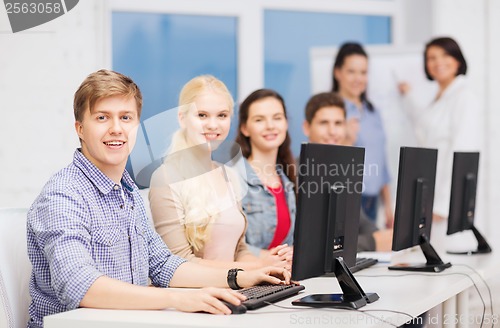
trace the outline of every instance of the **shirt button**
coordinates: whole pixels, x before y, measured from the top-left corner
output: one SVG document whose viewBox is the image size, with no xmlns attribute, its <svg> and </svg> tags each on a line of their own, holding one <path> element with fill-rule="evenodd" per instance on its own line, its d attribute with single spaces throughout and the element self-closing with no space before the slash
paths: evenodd
<svg viewBox="0 0 500 328">
<path fill-rule="evenodd" d="M 117 185 L 115 184 L 113 188 L 115 190 L 119 190 L 120 189 L 119 185 Z"/>
<path fill-rule="evenodd" d="M 123 209 L 124 207 L 123 203 L 121 206 L 120 204 L 120 208 Z"/>
</svg>

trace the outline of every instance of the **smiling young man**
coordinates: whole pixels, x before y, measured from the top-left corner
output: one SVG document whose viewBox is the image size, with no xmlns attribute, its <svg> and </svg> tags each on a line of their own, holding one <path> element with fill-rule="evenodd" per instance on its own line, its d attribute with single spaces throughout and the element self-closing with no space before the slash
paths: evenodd
<svg viewBox="0 0 500 328">
<path fill-rule="evenodd" d="M 342 145 L 350 145 L 347 140 L 347 135 L 346 112 L 343 100 L 335 93 L 326 92 L 315 95 L 311 97 L 306 106 L 305 115 L 305 119 L 303 123 L 303 129 L 304 133 L 308 138 L 310 142 L 325 144 Z"/>
<path fill-rule="evenodd" d="M 304 134 L 308 137 L 308 142 L 315 143 L 337 145 L 352 146 L 347 137 L 346 111 L 343 99 L 337 93 L 331 92 L 326 92 L 317 94 L 311 97 L 306 105 L 303 127 Z M 370 221 L 361 210 L 358 239 L 358 252 L 363 251 L 390 251 L 392 244 L 392 229 L 378 230 L 374 223 Z"/>
<path fill-rule="evenodd" d="M 81 143 L 81 148 L 75 151 L 72 163 L 51 178 L 29 210 L 27 231 L 28 253 L 33 268 L 30 285 L 31 302 L 29 327 L 43 327 L 43 316 L 82 307 L 117 309 L 159 309 L 172 308 L 189 312 L 201 311 L 227 314 L 231 312 L 219 299 L 238 304 L 244 297 L 240 294 L 222 288 L 210 288 L 185 292 L 167 288 L 148 288 L 149 278 L 155 287 L 251 286 L 260 282 L 281 283 L 280 279 L 271 275 L 282 276 L 285 283 L 289 283 L 290 273 L 282 268 L 270 267 L 252 271 L 242 271 L 235 275 L 228 275 L 226 270 L 211 268 L 194 263 L 188 263 L 183 258 L 173 255 L 150 226 L 145 213 L 144 204 L 133 181 L 125 169 L 126 161 L 135 143 L 142 104 L 141 92 L 135 83 L 124 75 L 108 70 L 99 70 L 86 78 L 75 94 L 74 104 L 75 128 Z"/>
</svg>

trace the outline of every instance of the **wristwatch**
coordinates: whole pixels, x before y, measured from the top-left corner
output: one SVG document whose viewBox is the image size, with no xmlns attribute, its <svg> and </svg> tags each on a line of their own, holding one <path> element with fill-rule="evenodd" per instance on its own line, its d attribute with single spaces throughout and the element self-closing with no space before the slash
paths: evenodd
<svg viewBox="0 0 500 328">
<path fill-rule="evenodd" d="M 237 268 L 233 268 L 228 271 L 227 278 L 227 282 L 230 288 L 234 290 L 238 290 L 242 288 L 237 284 L 237 275 L 238 271 L 244 271 L 241 269 Z"/>
</svg>

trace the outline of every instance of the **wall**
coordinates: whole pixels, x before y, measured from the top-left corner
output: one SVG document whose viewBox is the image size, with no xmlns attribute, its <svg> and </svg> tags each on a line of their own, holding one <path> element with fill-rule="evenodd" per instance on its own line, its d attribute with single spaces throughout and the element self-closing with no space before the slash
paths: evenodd
<svg viewBox="0 0 500 328">
<path fill-rule="evenodd" d="M 1 115 L 0 126 L 0 207 L 29 206 L 47 179 L 55 172 L 70 162 L 72 153 L 78 142 L 73 130 L 72 101 L 73 93 L 87 74 L 110 63 L 106 43 L 108 30 L 105 23 L 106 16 L 106 1 L 98 0 L 79 1 L 78 6 L 67 14 L 51 22 L 24 32 L 12 34 L 5 11 L 0 7 L 0 111 Z M 490 72 L 500 72 L 500 63 L 493 58 L 500 58 L 499 31 L 500 1 L 494 0 L 396 0 L 401 9 L 401 15 L 396 22 L 395 41 L 408 43 L 425 42 L 431 35 L 448 34 L 458 39 L 471 65 L 470 77 L 474 83 L 477 92 L 483 96 L 488 110 L 488 126 L 484 128 L 489 138 L 488 189 L 491 202 L 487 198 L 481 201 L 488 202 L 487 213 L 492 216 L 499 212 L 500 204 L 494 204 L 494 191 L 500 183 L 500 173 L 493 169 L 500 163 L 500 154 L 494 152 L 500 139 L 500 132 L 494 131 L 494 123 L 500 121 L 500 112 L 493 96 L 500 86 L 499 76 Z M 252 65 L 245 70 L 248 81 L 263 81 L 260 65 Z M 323 3 L 336 3 L 340 8 L 352 6 L 352 1 L 332 0 L 325 2 L 317 0 L 311 2 L 317 10 Z M 239 45 L 247 55 L 259 47 L 249 45 Z M 253 22 L 242 22 L 253 27 L 252 34 L 259 34 L 260 28 Z M 255 83 L 244 87 L 245 93 L 256 88 Z M 490 227 L 500 225 L 496 220 L 491 220 Z M 242 54 L 241 61 L 247 60 Z M 277 1 L 268 1 L 276 5 Z"/>
<path fill-rule="evenodd" d="M 480 210 L 477 214 L 477 223 L 480 231 L 491 239 L 496 228 L 500 228 L 500 225 L 494 216 L 500 209 L 500 205 L 495 200 L 496 188 L 500 183 L 500 175 L 496 169 L 500 160 L 497 149 L 500 136 L 495 130 L 495 123 L 499 122 L 500 115 L 497 109 L 499 107 L 493 96 L 500 85 L 498 75 L 493 72 L 500 72 L 498 61 L 492 59 L 499 58 L 500 44 L 498 36 L 500 29 L 498 19 L 500 8 L 498 1 L 490 0 L 441 0 L 432 2 L 432 36 L 448 35 L 456 39 L 459 43 L 468 63 L 468 80 L 481 102 L 477 107 L 485 109 L 485 123 L 484 132 L 487 142 L 485 151 L 481 155 L 481 163 L 480 182 L 482 186 L 477 202 Z"/>
<path fill-rule="evenodd" d="M 72 100 L 75 90 L 88 73 L 102 67 L 103 63 L 103 6 L 101 0 L 86 0 L 80 2 L 75 9 L 55 20 L 27 31 L 12 34 L 5 9 L 0 8 L 0 88 L 0 138 L 1 142 L 0 149 L 0 207 L 26 207 L 31 204 L 43 185 L 51 175 L 71 161 L 73 151 L 78 143 L 73 127 Z"/>
<path fill-rule="evenodd" d="M 500 56 L 500 20 L 498 19 L 500 12 L 500 1 L 494 0 L 487 0 L 485 8 L 486 15 L 485 20 L 487 28 L 486 39 L 486 61 L 485 76 L 486 86 L 485 90 L 486 96 L 486 105 L 488 109 L 488 124 L 487 129 L 489 157 L 489 161 L 487 169 L 487 181 L 488 191 L 487 198 L 483 201 L 489 203 L 487 215 L 490 219 L 488 228 L 491 236 L 500 230 L 500 220 L 497 219 L 500 212 L 500 203 L 498 200 L 500 181 L 500 153 L 498 150 L 500 146 L 500 130 L 498 127 L 500 120 L 500 105 L 498 101 L 498 91 L 500 87 Z"/>
<path fill-rule="evenodd" d="M 147 11 L 161 6 L 165 12 L 172 12 L 174 7 L 182 13 L 214 14 L 219 15 L 223 6 L 225 14 L 237 15 L 245 12 L 245 18 L 240 21 L 241 37 L 249 42 L 239 42 L 239 72 L 246 77 L 238 82 L 239 93 L 246 95 L 263 85 L 262 14 L 258 9 L 265 3 L 267 7 L 276 9 L 291 8 L 295 10 L 309 10 L 320 11 L 324 8 L 341 12 L 363 12 L 369 8 L 376 13 L 385 14 L 391 12 L 391 1 L 360 0 L 353 5 L 349 0 L 312 0 L 306 3 L 300 0 L 291 0 L 285 3 L 279 0 L 242 1 L 236 6 L 234 1 L 224 0 L 196 1 L 151 0 L 140 2 L 133 0 L 87 0 L 79 2 L 76 8 L 53 21 L 26 31 L 12 34 L 5 10 L 0 6 L 0 111 L 2 115 L 0 130 L 0 207 L 26 207 L 31 204 L 49 177 L 71 161 L 73 151 L 79 144 L 73 129 L 72 97 L 79 84 L 87 74 L 97 69 L 111 65 L 109 15 L 108 6 L 124 6 Z"/>
<path fill-rule="evenodd" d="M 427 41 L 432 32 L 432 24 L 423 23 L 430 21 L 432 16 L 432 0 L 419 0 L 417 1 L 399 0 L 404 16 L 404 18 L 402 26 L 404 31 L 404 36 L 402 42 L 408 44 L 421 44 Z"/>
</svg>

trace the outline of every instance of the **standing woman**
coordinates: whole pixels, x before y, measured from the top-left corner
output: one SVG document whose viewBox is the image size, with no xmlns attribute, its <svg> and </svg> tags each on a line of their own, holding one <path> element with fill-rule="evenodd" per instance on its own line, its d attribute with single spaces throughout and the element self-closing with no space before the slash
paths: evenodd
<svg viewBox="0 0 500 328">
<path fill-rule="evenodd" d="M 416 108 L 409 87 L 406 83 L 400 84 L 400 90 L 403 94 L 407 94 L 406 100 L 412 122 L 414 126 L 419 147 L 438 148 L 438 156 L 436 176 L 434 208 L 434 219 L 440 220 L 448 217 L 453 157 L 454 151 L 478 151 L 482 149 L 483 141 L 484 117 L 477 98 L 467 84 L 466 79 L 467 64 L 459 46 L 456 41 L 448 37 L 440 37 L 432 40 L 426 45 L 424 53 L 424 69 L 428 79 L 436 81 L 439 89 L 433 101 L 425 108 Z"/>
<path fill-rule="evenodd" d="M 173 253 L 192 261 L 215 267 L 251 269 L 274 264 L 282 268 L 287 267 L 286 261 L 277 256 L 260 259 L 253 255 L 248 249 L 245 241 L 246 219 L 241 207 L 241 194 L 238 176 L 231 168 L 211 160 L 212 152 L 225 140 L 229 131 L 234 102 L 231 95 L 223 82 L 209 75 L 202 75 L 192 79 L 182 89 L 179 98 L 178 119 L 181 127 L 173 136 L 169 151 L 162 164 L 153 174 L 150 187 L 149 200 L 156 230 Z"/>
<path fill-rule="evenodd" d="M 285 104 L 283 98 L 275 91 L 268 89 L 259 89 L 250 94 L 240 105 L 238 132 L 236 142 L 240 145 L 245 161 L 248 190 L 243 200 L 243 207 L 248 219 L 248 228 L 246 234 L 246 240 L 255 254 L 261 257 L 273 254 L 284 256 L 290 264 L 292 257 L 292 249 L 287 245 L 292 245 L 296 206 L 294 186 L 296 179 L 296 169 L 293 155 L 290 148 L 291 140 L 288 133 L 288 125 Z"/>
<path fill-rule="evenodd" d="M 393 226 L 393 210 L 389 183 L 390 179 L 386 151 L 386 138 L 382 120 L 379 112 L 367 98 L 366 94 L 368 77 L 368 56 L 360 44 L 356 43 L 344 43 L 338 51 L 333 68 L 333 91 L 338 92 L 345 102 L 347 114 L 347 143 L 365 148 L 365 163 L 364 190 L 362 196 L 362 209 L 371 220 L 376 221 L 379 199 L 381 199 L 384 206 L 386 216 L 385 225 L 389 228 Z"/>
</svg>

